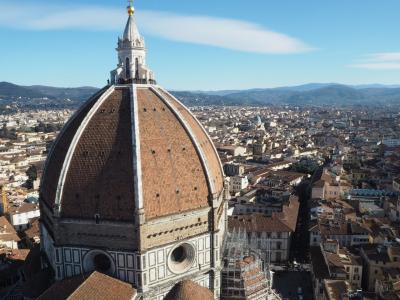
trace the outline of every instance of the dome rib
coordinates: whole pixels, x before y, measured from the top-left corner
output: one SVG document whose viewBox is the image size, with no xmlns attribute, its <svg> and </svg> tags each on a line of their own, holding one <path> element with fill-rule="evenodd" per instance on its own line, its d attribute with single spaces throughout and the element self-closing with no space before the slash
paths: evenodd
<svg viewBox="0 0 400 300">
<path fill-rule="evenodd" d="M 47 205 L 51 209 L 53 209 L 57 186 L 57 184 L 65 157 L 67 151 L 74 136 L 82 121 L 90 110 L 109 87 L 105 87 L 91 97 L 74 113 L 61 130 L 54 142 L 49 152 L 44 169 L 44 175 L 40 187 L 42 202 Z M 48 168 L 50 164 L 52 168 Z"/>
<path fill-rule="evenodd" d="M 58 182 L 57 187 L 55 198 L 55 204 L 58 209 L 58 214 L 61 210 L 62 201 L 64 186 L 67 174 L 69 170 L 70 164 L 76 149 L 76 147 L 80 139 L 82 134 L 89 123 L 91 119 L 98 110 L 105 100 L 114 92 L 116 86 L 111 86 L 104 92 L 87 114 L 80 125 L 72 141 L 65 158 Z"/>
<path fill-rule="evenodd" d="M 141 150 L 142 186 L 144 209 L 146 220 L 162 217 L 210 206 L 209 198 L 211 193 L 207 181 L 207 175 L 205 171 L 195 145 L 188 132 L 183 125 L 181 120 L 167 104 L 164 99 L 148 86 L 138 86 L 137 88 L 139 121 Z"/>
<path fill-rule="evenodd" d="M 76 145 L 66 175 L 62 193 L 60 217 L 64 218 L 85 219 L 99 219 L 107 221 L 128 222 L 134 222 L 136 213 L 135 186 L 134 150 L 132 146 L 132 140 L 134 135 L 132 131 L 132 95 L 130 86 L 116 86 L 109 96 L 105 95 L 106 100 L 99 101 L 99 105 L 91 119 L 88 115 L 89 122 L 84 129 L 79 140 Z"/>
<path fill-rule="evenodd" d="M 163 97 L 163 96 L 156 88 L 152 87 L 151 88 L 151 89 L 174 113 L 185 129 L 196 148 L 198 154 L 202 162 L 203 167 L 206 173 L 207 182 L 212 194 L 217 194 L 215 184 L 211 179 L 212 178 L 209 166 L 206 158 L 202 148 L 200 147 L 199 143 L 194 134 L 193 130 L 191 129 L 183 115 L 179 112 L 177 108 L 169 101 L 167 97 Z"/>
<path fill-rule="evenodd" d="M 180 111 L 180 114 L 185 121 L 188 127 L 192 128 L 193 138 L 197 141 L 203 137 L 204 139 L 202 144 L 197 143 L 203 154 L 203 156 L 206 160 L 209 166 L 208 172 L 209 176 L 209 180 L 212 180 L 214 187 L 213 194 L 218 194 L 222 191 L 223 187 L 223 175 L 224 177 L 223 167 L 221 162 L 217 151 L 213 142 L 207 133 L 203 126 L 187 107 L 185 106 L 175 97 L 172 94 L 160 87 L 157 87 L 157 90 L 168 98 L 172 99 L 175 103 L 169 103 L 174 106 L 176 111 Z"/>
<path fill-rule="evenodd" d="M 141 153 L 140 136 L 138 105 L 138 98 L 136 86 L 132 85 L 131 88 L 131 98 L 132 104 L 131 115 L 132 137 L 132 146 L 134 150 L 134 158 L 133 162 L 135 187 L 135 203 L 138 210 L 143 209 L 143 203 L 142 180 Z"/>
<path fill-rule="evenodd" d="M 217 152 L 204 129 L 192 114 L 177 100 L 162 88 L 153 85 L 113 85 L 103 90 L 101 94 L 89 101 L 76 117 L 65 127 L 48 159 L 48 163 L 53 165 L 45 173 L 41 197 L 57 216 L 63 218 L 92 220 L 96 218 L 110 221 L 133 222 L 138 215 L 144 214 L 144 221 L 206 208 L 212 206 L 211 200 L 220 196 L 223 190 L 223 173 Z"/>
</svg>

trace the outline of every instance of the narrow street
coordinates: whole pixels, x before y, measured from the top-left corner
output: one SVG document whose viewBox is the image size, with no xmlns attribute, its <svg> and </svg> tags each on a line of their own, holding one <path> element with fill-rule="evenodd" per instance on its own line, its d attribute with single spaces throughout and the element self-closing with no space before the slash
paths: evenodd
<svg viewBox="0 0 400 300">
<path fill-rule="evenodd" d="M 273 288 L 276 292 L 282 296 L 282 299 L 293 300 L 298 300 L 300 295 L 302 296 L 304 300 L 311 300 L 314 298 L 313 293 L 311 279 L 309 272 L 288 271 L 283 271 L 279 272 L 276 272 L 274 277 Z"/>
<path fill-rule="evenodd" d="M 299 263 L 309 263 L 309 220 L 309 212 L 308 201 L 310 197 L 310 181 L 303 181 L 300 185 L 296 187 L 296 194 L 299 198 L 300 206 L 297 224 L 296 231 L 293 236 L 290 253 L 292 262 L 295 261 Z"/>
</svg>

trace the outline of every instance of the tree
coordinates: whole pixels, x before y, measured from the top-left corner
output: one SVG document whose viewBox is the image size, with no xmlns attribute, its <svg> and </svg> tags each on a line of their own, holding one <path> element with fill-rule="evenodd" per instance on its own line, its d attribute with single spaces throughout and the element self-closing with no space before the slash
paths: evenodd
<svg viewBox="0 0 400 300">
<path fill-rule="evenodd" d="M 28 189 L 32 189 L 33 187 L 33 183 L 37 178 L 37 168 L 33 165 L 31 165 L 26 172 L 27 177 L 28 175 L 28 180 L 26 182 L 26 186 Z"/>
<path fill-rule="evenodd" d="M 3 126 L 1 130 L 0 131 L 0 137 L 2 138 L 15 140 L 17 138 L 16 131 L 13 127 L 11 130 L 7 128 L 6 124 L 3 124 Z"/>
<path fill-rule="evenodd" d="M 43 122 L 39 122 L 39 123 L 35 128 L 35 132 L 45 132 L 45 128 L 46 128 L 45 124 Z"/>
<path fill-rule="evenodd" d="M 27 169 L 26 174 L 29 178 L 30 180 L 35 181 L 37 178 L 37 170 L 36 166 L 32 165 Z"/>
<path fill-rule="evenodd" d="M 61 125 L 57 124 L 48 123 L 46 124 L 42 122 L 40 122 L 35 128 L 35 132 L 42 132 L 47 133 L 54 132 L 60 129 Z"/>
<path fill-rule="evenodd" d="M 8 137 L 9 133 L 9 131 L 5 123 L 4 122 L 1 132 L 1 137 L 6 138 Z"/>
</svg>

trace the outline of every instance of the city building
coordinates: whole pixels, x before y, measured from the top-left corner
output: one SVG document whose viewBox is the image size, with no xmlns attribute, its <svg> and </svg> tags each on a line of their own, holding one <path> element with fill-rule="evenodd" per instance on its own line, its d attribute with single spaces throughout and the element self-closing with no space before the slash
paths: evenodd
<svg viewBox="0 0 400 300">
<path fill-rule="evenodd" d="M 246 197 L 250 192 L 243 196 L 238 198 L 235 204 L 233 213 L 234 215 L 257 214 L 262 214 L 266 216 L 271 217 L 275 213 L 279 213 L 284 211 L 286 207 L 291 207 L 292 200 L 294 204 L 297 200 L 298 202 L 298 197 L 293 195 L 287 195 L 287 190 L 270 190 L 262 189 L 258 190 L 256 189 L 251 190 L 256 193 L 254 199 Z"/>
<path fill-rule="evenodd" d="M 27 203 L 25 202 L 20 205 L 17 205 L 9 207 L 7 213 L 11 223 L 17 231 L 22 231 L 28 228 L 29 223 L 31 219 L 37 218 L 40 216 L 40 212 L 39 205 L 34 203 Z"/>
<path fill-rule="evenodd" d="M 225 163 L 224 166 L 225 175 L 228 176 L 240 176 L 244 174 L 245 169 L 243 165 L 236 163 Z"/>
<path fill-rule="evenodd" d="M 155 75 L 147 65 L 145 41 L 136 27 L 134 8 L 129 4 L 126 27 L 117 44 L 117 64 L 104 88 L 54 88 L 39 86 L 25 87 L 0 81 L 0 298 L 7 300 L 31 299 L 202 300 L 216 299 L 319 300 L 400 300 L 400 108 L 395 97 L 375 95 L 374 103 L 333 101 L 331 96 L 365 93 L 338 86 L 320 87 L 309 86 L 269 89 L 209 91 L 168 91 L 157 84 Z"/>
<path fill-rule="evenodd" d="M 0 218 L 0 248 L 17 249 L 18 249 L 18 243 L 20 242 L 20 238 L 18 237 L 17 233 L 14 228 L 3 215 Z"/>
<path fill-rule="evenodd" d="M 299 202 L 293 199 L 288 206 L 284 206 L 282 212 L 274 213 L 270 217 L 260 214 L 254 214 L 236 215 L 228 217 L 228 226 L 230 234 L 234 234 L 237 232 L 245 232 L 246 240 L 252 249 L 256 249 L 260 251 L 262 260 L 267 263 L 277 263 L 277 264 L 285 262 L 289 260 L 290 247 L 292 240 L 292 236 L 296 229 L 297 220 L 299 208 Z"/>
<path fill-rule="evenodd" d="M 373 292 L 377 292 L 377 284 L 376 286 L 377 281 L 384 281 L 387 272 L 391 269 L 395 268 L 400 269 L 400 247 L 396 246 L 385 246 L 380 244 L 362 245 L 360 252 L 363 262 L 364 267 L 363 270 L 363 290 Z"/>
<path fill-rule="evenodd" d="M 248 187 L 249 183 L 247 176 L 232 176 L 234 177 L 229 177 L 229 187 L 232 194 L 235 195 Z"/>
<path fill-rule="evenodd" d="M 227 299 L 248 300 L 252 299 L 257 300 L 265 300 L 268 294 L 268 285 L 262 262 L 256 255 L 245 256 L 239 259 L 236 255 L 232 255 L 224 260 L 224 267 L 222 273 L 222 279 L 221 299 Z"/>
<path fill-rule="evenodd" d="M 323 299 L 326 300 L 350 300 L 349 294 L 351 290 L 347 282 L 342 280 L 324 280 L 324 290 Z"/>
<path fill-rule="evenodd" d="M 227 234 L 226 245 L 223 255 L 223 267 L 221 279 L 221 299 L 232 299 L 243 300 L 252 299 L 256 300 L 267 299 L 274 299 L 269 297 L 271 293 L 271 277 L 269 273 L 269 263 L 262 258 L 262 252 L 254 247 L 254 241 L 248 239 L 247 231 L 237 228 Z"/>
<path fill-rule="evenodd" d="M 361 290 L 361 286 L 363 267 L 361 259 L 344 248 L 339 248 L 338 243 L 334 241 L 331 241 L 319 246 L 315 246 L 311 247 L 310 256 L 311 254 L 311 268 L 312 280 L 314 292 L 314 296 L 316 300 L 335 299 L 342 299 L 340 298 L 327 298 L 330 291 L 327 287 L 326 282 L 339 282 L 348 287 L 347 293 L 355 292 Z"/>
<path fill-rule="evenodd" d="M 336 216 L 337 217 L 333 219 L 323 218 L 319 218 L 316 225 L 313 226 L 310 230 L 310 246 L 318 246 L 322 242 L 328 240 L 337 240 L 342 248 L 343 247 L 357 246 L 369 243 L 370 238 L 370 234 L 367 228 L 365 228 L 362 224 Z"/>
<path fill-rule="evenodd" d="M 394 191 L 399 192 L 400 192 L 400 177 L 396 178 L 394 178 L 393 181 L 393 187 Z"/>
</svg>

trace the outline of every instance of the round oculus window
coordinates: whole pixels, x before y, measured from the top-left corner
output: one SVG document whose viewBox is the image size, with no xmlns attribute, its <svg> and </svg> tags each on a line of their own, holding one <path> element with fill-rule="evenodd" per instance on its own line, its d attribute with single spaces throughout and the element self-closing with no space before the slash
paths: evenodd
<svg viewBox="0 0 400 300">
<path fill-rule="evenodd" d="M 112 257 L 105 252 L 100 250 L 92 250 L 85 255 L 83 259 L 83 266 L 84 272 L 88 273 L 93 271 L 97 271 L 106 274 L 110 275 L 114 275 L 116 268 L 114 261 L 113 262 Z"/>
<path fill-rule="evenodd" d="M 168 261 L 168 266 L 171 271 L 176 274 L 184 273 L 185 272 L 191 268 L 194 262 L 195 258 L 195 250 L 194 248 L 191 244 L 185 243 L 174 248 L 170 253 Z"/>
<path fill-rule="evenodd" d="M 111 265 L 112 265 L 110 260 L 109 257 L 104 254 L 100 253 L 100 254 L 95 255 L 93 261 L 95 270 L 102 273 L 107 273 L 111 269 Z"/>
</svg>

